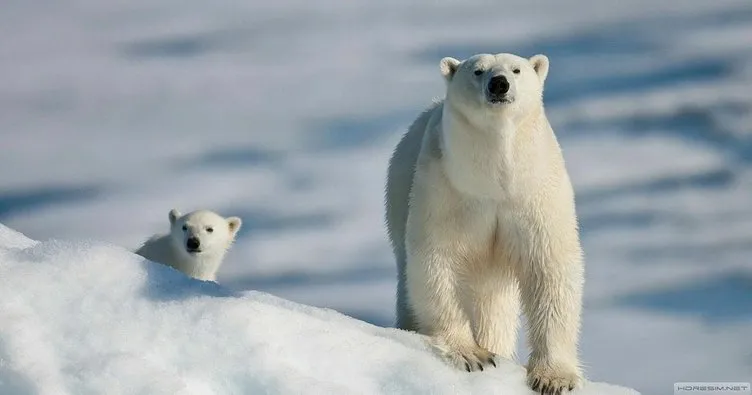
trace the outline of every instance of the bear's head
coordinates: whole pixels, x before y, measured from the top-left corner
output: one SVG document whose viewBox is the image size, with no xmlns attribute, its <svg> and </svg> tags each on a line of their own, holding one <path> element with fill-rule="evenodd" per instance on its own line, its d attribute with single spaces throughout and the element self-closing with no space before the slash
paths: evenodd
<svg viewBox="0 0 752 395">
<path fill-rule="evenodd" d="M 237 217 L 225 218 L 211 211 L 205 210 L 199 210 L 183 215 L 176 209 L 172 209 L 169 213 L 169 218 L 171 226 L 171 239 L 175 248 L 182 253 L 192 257 L 209 256 L 224 253 L 233 241 L 242 223 L 241 219 Z"/>
<path fill-rule="evenodd" d="M 542 106 L 543 86 L 549 70 L 549 59 L 544 55 L 540 54 L 527 59 L 513 54 L 501 53 L 499 54 L 477 54 L 463 61 L 450 57 L 443 58 L 440 62 L 440 71 L 447 84 L 446 99 L 450 106 L 470 117 L 486 117 L 491 114 L 503 114 L 513 117 L 529 113 L 534 106 Z"/>
</svg>

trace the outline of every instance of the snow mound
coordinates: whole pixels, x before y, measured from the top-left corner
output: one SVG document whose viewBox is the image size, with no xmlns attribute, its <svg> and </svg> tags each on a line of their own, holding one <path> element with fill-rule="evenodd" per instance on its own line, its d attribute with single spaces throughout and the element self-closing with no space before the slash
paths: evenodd
<svg viewBox="0 0 752 395">
<path fill-rule="evenodd" d="M 523 385 L 524 369 L 510 362 L 487 372 L 469 373 L 453 370 L 436 358 L 420 336 L 355 320 L 332 310 L 309 307 L 255 291 L 235 293 L 215 283 L 193 280 L 170 268 L 142 259 L 123 248 L 92 242 L 34 241 L 0 224 L 0 393 L 6 395 L 35 394 L 202 394 L 451 394 L 474 393 L 533 394 Z M 599 383 L 588 383 L 578 394 L 638 394 L 633 390 Z"/>
</svg>

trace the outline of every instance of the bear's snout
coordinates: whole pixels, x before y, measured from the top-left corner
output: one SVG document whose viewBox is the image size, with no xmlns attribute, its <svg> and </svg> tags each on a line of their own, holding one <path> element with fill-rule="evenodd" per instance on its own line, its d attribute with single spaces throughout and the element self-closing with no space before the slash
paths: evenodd
<svg viewBox="0 0 752 395">
<path fill-rule="evenodd" d="M 502 75 L 492 77 L 488 85 L 488 92 L 492 98 L 500 98 L 504 95 L 509 91 L 510 85 L 506 77 Z"/>
<path fill-rule="evenodd" d="M 186 247 L 189 252 L 198 252 L 200 247 L 200 242 L 198 238 L 194 236 L 192 236 L 188 238 L 186 243 Z"/>
</svg>

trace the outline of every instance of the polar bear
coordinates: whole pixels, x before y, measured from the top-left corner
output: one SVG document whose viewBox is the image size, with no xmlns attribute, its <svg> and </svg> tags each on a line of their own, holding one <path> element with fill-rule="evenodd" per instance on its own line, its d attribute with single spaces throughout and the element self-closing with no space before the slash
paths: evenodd
<svg viewBox="0 0 752 395">
<path fill-rule="evenodd" d="M 389 162 L 385 201 L 387 229 L 398 267 L 397 328 L 425 333 L 448 361 L 471 372 L 494 364 L 494 357 L 514 358 L 520 301 L 527 318 L 531 353 L 528 363 L 528 386 L 543 393 L 556 393 L 578 387 L 583 379 L 577 353 L 584 279 L 584 266 L 572 187 L 559 144 L 543 109 L 543 88 L 549 69 L 549 58 L 540 54 L 527 59 L 511 54 L 477 54 L 463 61 L 448 57 L 440 60 L 440 71 L 446 82 L 446 94 L 417 117 L 399 142 Z"/>
<path fill-rule="evenodd" d="M 168 234 L 157 234 L 148 239 L 135 253 L 147 259 L 173 267 L 187 275 L 200 280 L 216 281 L 216 274 L 242 223 L 241 219 L 237 217 L 225 218 L 212 211 L 206 210 L 199 210 L 183 215 L 176 209 L 172 209 L 169 213 L 169 218 L 171 229 Z"/>
</svg>

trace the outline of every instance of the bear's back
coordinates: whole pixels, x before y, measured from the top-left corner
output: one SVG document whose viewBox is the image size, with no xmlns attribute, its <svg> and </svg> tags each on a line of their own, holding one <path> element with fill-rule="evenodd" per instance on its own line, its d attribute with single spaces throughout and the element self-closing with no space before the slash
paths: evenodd
<svg viewBox="0 0 752 395">
<path fill-rule="evenodd" d="M 152 261 L 168 265 L 173 267 L 178 263 L 173 261 L 176 259 L 173 249 L 169 234 L 164 235 L 154 235 L 142 244 L 134 253 Z"/>
</svg>

